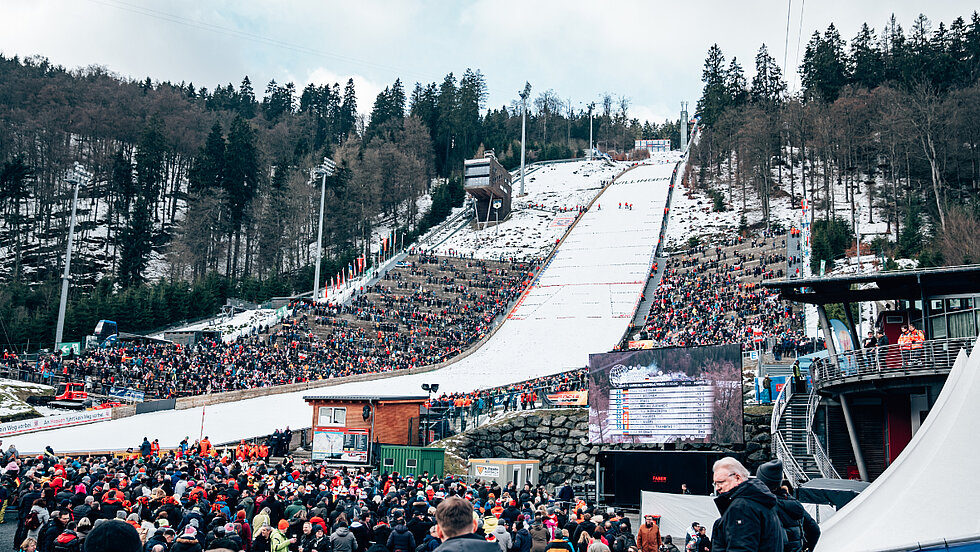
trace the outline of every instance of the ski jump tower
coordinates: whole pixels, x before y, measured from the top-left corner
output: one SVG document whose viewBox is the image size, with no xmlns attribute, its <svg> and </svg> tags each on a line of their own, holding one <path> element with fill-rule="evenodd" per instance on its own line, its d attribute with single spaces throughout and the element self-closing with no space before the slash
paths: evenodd
<svg viewBox="0 0 980 552">
<path fill-rule="evenodd" d="M 682 100 L 681 104 L 680 121 L 680 150 L 684 152 L 687 148 L 688 142 L 688 122 L 689 118 L 688 111 L 688 102 Z"/>
<path fill-rule="evenodd" d="M 477 221 L 485 225 L 491 221 L 496 223 L 510 215 L 511 207 L 512 185 L 510 173 L 498 162 L 494 155 L 493 151 L 487 151 L 482 159 L 464 160 L 464 190 L 476 200 Z"/>
</svg>

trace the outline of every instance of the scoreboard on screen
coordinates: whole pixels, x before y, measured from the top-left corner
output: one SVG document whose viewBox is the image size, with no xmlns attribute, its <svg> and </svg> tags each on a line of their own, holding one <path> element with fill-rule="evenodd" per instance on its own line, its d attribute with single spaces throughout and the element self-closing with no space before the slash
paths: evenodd
<svg viewBox="0 0 980 552">
<path fill-rule="evenodd" d="M 740 374 L 741 355 L 738 345 L 730 346 L 655 349 L 590 355 L 589 401 L 590 411 L 590 440 L 595 443 L 683 443 L 738 442 L 742 440 L 742 410 Z"/>
</svg>

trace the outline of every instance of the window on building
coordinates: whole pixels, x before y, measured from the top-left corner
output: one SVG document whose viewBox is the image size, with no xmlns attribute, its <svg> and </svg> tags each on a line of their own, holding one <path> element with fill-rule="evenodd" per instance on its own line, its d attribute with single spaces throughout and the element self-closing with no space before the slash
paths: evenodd
<svg viewBox="0 0 980 552">
<path fill-rule="evenodd" d="M 406 467 L 410 469 L 416 469 L 418 466 L 418 460 L 413 458 L 408 458 L 410 459 L 406 459 Z"/>
<path fill-rule="evenodd" d="M 318 426 L 346 426 L 346 407 L 320 407 L 318 414 Z"/>
<path fill-rule="evenodd" d="M 387 468 L 391 468 L 394 467 L 394 459 L 392 458 L 384 458 L 383 461 L 383 467 Z"/>
</svg>

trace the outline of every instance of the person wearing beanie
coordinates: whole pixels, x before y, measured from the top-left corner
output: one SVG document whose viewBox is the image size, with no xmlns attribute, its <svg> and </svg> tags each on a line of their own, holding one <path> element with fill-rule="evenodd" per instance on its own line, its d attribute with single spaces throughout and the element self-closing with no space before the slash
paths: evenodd
<svg viewBox="0 0 980 552">
<path fill-rule="evenodd" d="M 285 519 L 278 521 L 277 529 L 271 532 L 271 539 L 270 552 L 288 552 L 290 545 L 295 543 L 297 539 L 294 537 L 290 538 L 286 534 L 289 528 L 289 522 Z"/>
<path fill-rule="evenodd" d="M 192 525 L 188 524 L 176 539 L 170 551 L 171 552 L 203 552 L 203 547 L 198 539 L 198 530 Z"/>
<path fill-rule="evenodd" d="M 762 465 L 758 468 L 756 478 L 764 483 L 767 487 L 777 498 L 776 512 L 785 533 L 785 552 L 798 552 L 805 549 L 811 550 L 815 547 L 820 535 L 819 525 L 815 521 L 803 507 L 801 503 L 789 494 L 787 487 L 783 487 L 783 463 L 777 459 Z"/>
<path fill-rule="evenodd" d="M 139 552 L 143 547 L 135 528 L 123 521 L 114 520 L 101 520 L 88 534 L 84 542 L 84 552 Z"/>
</svg>

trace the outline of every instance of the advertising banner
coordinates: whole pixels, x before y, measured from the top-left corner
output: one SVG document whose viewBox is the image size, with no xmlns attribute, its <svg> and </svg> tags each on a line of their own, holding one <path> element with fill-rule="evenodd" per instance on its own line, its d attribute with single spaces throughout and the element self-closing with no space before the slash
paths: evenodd
<svg viewBox="0 0 980 552">
<path fill-rule="evenodd" d="M 668 348 L 595 354 L 590 355 L 588 400 L 589 404 L 589 435 L 591 443 L 737 443 L 743 441 L 741 374 L 741 352 L 739 344 L 706 347 Z"/>
<path fill-rule="evenodd" d="M 312 460 L 330 460 L 342 462 L 359 462 L 366 463 L 368 459 L 368 450 L 370 438 L 368 429 L 326 428 L 314 428 L 312 451 Z"/>
<path fill-rule="evenodd" d="M 628 349 L 633 350 L 646 349 L 650 349 L 654 348 L 654 340 L 632 340 L 628 342 Z"/>
<path fill-rule="evenodd" d="M 122 387 L 117 387 L 111 387 L 107 395 L 114 398 L 130 402 L 143 402 L 145 398 L 145 392 L 133 389 Z"/>
<path fill-rule="evenodd" d="M 547 399 L 555 406 L 586 406 L 588 403 L 588 391 L 584 390 L 580 391 L 567 391 L 547 395 Z"/>
<path fill-rule="evenodd" d="M 501 473 L 500 467 L 493 465 L 476 465 L 475 468 L 477 476 L 480 477 L 493 478 L 500 477 Z"/>
<path fill-rule="evenodd" d="M 111 409 L 102 409 L 55 416 L 42 417 L 0 424 L 0 437 L 53 429 L 107 420 L 111 420 L 112 414 Z"/>
<path fill-rule="evenodd" d="M 764 378 L 755 377 L 755 399 L 761 404 L 769 404 L 777 397 L 782 390 L 785 384 L 789 382 L 790 376 L 770 376 L 770 390 L 764 389 Z"/>
</svg>

